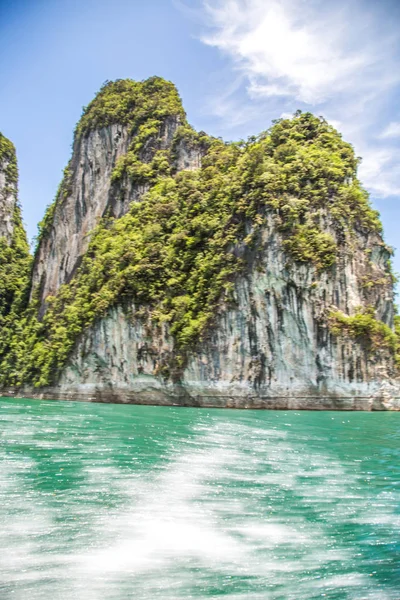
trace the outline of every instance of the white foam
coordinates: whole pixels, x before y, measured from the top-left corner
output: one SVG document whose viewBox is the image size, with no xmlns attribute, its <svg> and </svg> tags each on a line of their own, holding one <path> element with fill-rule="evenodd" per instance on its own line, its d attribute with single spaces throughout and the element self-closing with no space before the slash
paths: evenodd
<svg viewBox="0 0 400 600">
<path fill-rule="evenodd" d="M 25 476 L 37 468 L 36 461 L 19 458 L 0 461 L 0 518 L 0 546 L 8 551 L 0 554 L 0 579 L 13 590 L 13 598 L 35 600 L 47 600 L 51 581 L 51 599 L 124 600 L 134 594 L 136 600 L 207 598 L 215 580 L 224 582 L 225 598 L 232 600 L 276 600 L 278 589 L 286 600 L 307 600 L 312 597 L 329 597 L 329 590 L 343 590 L 350 600 L 378 597 L 382 600 L 397 600 L 390 589 L 382 593 L 375 580 L 356 570 L 358 547 L 350 547 L 331 534 L 335 526 L 356 523 L 400 527 L 399 519 L 393 521 L 398 492 L 391 492 L 389 504 L 382 496 L 371 513 L 369 499 L 356 493 L 359 472 L 326 452 L 313 453 L 291 435 L 277 435 L 275 431 L 227 420 L 214 423 L 212 418 L 195 427 L 193 437 L 172 444 L 164 461 L 147 471 L 118 467 L 106 452 L 82 464 L 82 482 L 57 496 L 34 490 Z M 14 498 L 11 520 L 5 521 L 1 502 L 9 501 Z M 233 582 L 242 579 L 248 582 L 248 593 L 238 593 Z M 110 509 L 104 502 L 104 494 L 113 498 Z M 351 565 L 351 572 L 339 572 L 347 565 Z M 310 521 L 310 511 L 314 511 L 316 518 Z M 330 572 L 328 577 L 322 578 L 320 572 Z M 66 538 L 66 531 L 71 533 L 70 543 Z"/>
</svg>

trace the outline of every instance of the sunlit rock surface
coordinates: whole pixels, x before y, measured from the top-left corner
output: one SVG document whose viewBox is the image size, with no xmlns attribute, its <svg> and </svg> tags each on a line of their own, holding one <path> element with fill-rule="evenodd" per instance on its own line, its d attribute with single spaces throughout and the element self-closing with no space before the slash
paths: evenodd
<svg viewBox="0 0 400 600">
<path fill-rule="evenodd" d="M 35 259 L 32 281 L 32 289 L 39 288 L 42 301 L 49 295 L 54 295 L 62 284 L 69 281 L 79 264 L 81 258 L 88 248 L 90 233 L 105 215 L 120 217 L 128 211 L 131 202 L 138 201 L 149 188 L 147 184 L 134 184 L 127 178 L 118 186 L 111 186 L 111 175 L 118 158 L 126 154 L 132 138 L 127 127 L 120 125 L 112 125 L 92 131 L 86 136 L 76 139 L 69 168 L 70 174 L 67 193 L 56 205 L 50 233 L 40 244 Z M 170 147 L 174 134 L 179 126 L 179 117 L 166 119 L 159 135 L 148 150 L 144 149 L 142 156 L 144 163 L 152 158 L 155 149 L 165 149 Z M 198 152 L 186 146 L 182 141 L 177 148 L 177 170 L 199 168 L 201 158 Z"/>
<path fill-rule="evenodd" d="M 363 303 L 363 289 L 358 287 L 358 275 L 365 265 L 365 254 L 361 251 L 364 243 L 370 245 L 377 269 L 383 269 L 386 253 L 378 238 L 360 239 L 360 251 L 351 257 L 344 256 L 334 273 L 323 275 L 317 286 L 313 286 L 314 269 L 307 266 L 288 267 L 277 236 L 272 224 L 264 232 L 264 256 L 262 268 L 252 269 L 235 283 L 235 305 L 220 312 L 218 319 L 206 342 L 191 356 L 180 383 L 167 382 L 156 375 L 160 365 L 173 351 L 173 343 L 167 327 L 152 330 L 151 324 L 135 317 L 135 306 L 115 308 L 81 338 L 60 380 L 60 392 L 123 401 L 244 407 L 376 409 L 399 409 L 398 387 L 391 380 L 390 361 L 385 362 L 384 352 L 380 361 L 371 361 L 365 349 L 351 341 L 338 341 L 332 338 L 323 318 L 326 311 L 333 304 L 346 313 L 350 313 Z M 381 320 L 393 320 L 393 296 L 389 287 L 377 299 Z"/>
<path fill-rule="evenodd" d="M 14 228 L 14 212 L 17 201 L 17 179 L 15 151 L 11 143 L 0 132 L 0 237 L 4 237 L 8 243 L 11 241 Z"/>
</svg>

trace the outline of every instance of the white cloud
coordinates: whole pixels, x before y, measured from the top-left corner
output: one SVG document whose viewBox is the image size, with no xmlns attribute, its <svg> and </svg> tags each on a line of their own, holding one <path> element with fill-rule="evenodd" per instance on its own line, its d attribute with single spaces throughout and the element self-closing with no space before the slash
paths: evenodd
<svg viewBox="0 0 400 600">
<path fill-rule="evenodd" d="M 400 166 L 396 161 L 396 153 L 389 149 L 375 149 L 370 147 L 365 149 L 362 162 L 359 169 L 359 176 L 365 187 L 376 196 L 383 197 L 400 195 Z"/>
<path fill-rule="evenodd" d="M 248 91 L 251 96 L 291 96 L 302 102 L 310 104 L 320 104 L 334 95 L 352 92 L 357 84 L 359 93 L 373 90 L 379 94 L 373 75 L 385 84 L 390 84 L 395 77 L 389 66 L 384 68 L 387 57 L 385 43 L 375 47 L 365 33 L 365 23 L 351 21 L 351 14 L 342 9 L 328 13 L 322 4 L 297 0 L 221 0 L 204 4 L 209 24 L 214 31 L 202 38 L 205 43 L 218 48 L 231 57 L 248 78 Z"/>
<path fill-rule="evenodd" d="M 247 99 L 241 108 L 237 98 L 226 94 L 215 103 L 215 112 L 229 127 L 234 125 L 239 115 L 242 122 L 252 119 L 252 115 L 260 109 L 266 114 L 276 111 L 271 118 L 292 113 L 298 108 L 310 109 L 317 114 L 329 115 L 328 120 L 343 133 L 345 138 L 354 143 L 357 154 L 364 156 L 360 176 L 367 187 L 376 195 L 386 196 L 400 193 L 400 164 L 396 162 L 398 153 L 385 145 L 390 138 L 400 137 L 400 122 L 383 123 L 385 102 L 396 84 L 400 83 L 400 72 L 398 61 L 400 34 L 386 16 L 384 38 L 382 34 L 382 14 L 378 15 L 378 8 L 359 0 L 350 3 L 343 0 L 328 4 L 322 0 L 202 0 L 207 31 L 201 38 L 204 43 L 218 49 L 229 58 L 243 89 L 243 82 L 247 93 Z M 378 145 L 376 131 L 378 122 L 383 132 Z"/>
<path fill-rule="evenodd" d="M 391 122 L 384 130 L 380 136 L 382 138 L 399 138 L 400 136 L 400 122 Z"/>
</svg>

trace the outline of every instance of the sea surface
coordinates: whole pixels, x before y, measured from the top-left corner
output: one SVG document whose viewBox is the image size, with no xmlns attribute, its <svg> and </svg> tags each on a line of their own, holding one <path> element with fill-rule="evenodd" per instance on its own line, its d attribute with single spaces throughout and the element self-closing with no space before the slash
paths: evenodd
<svg viewBox="0 0 400 600">
<path fill-rule="evenodd" d="M 8 399 L 0 399 L 0 600 L 180 600 L 220 598 L 232 600 L 400 600 L 400 413 L 375 413 L 243 411 L 111 405 Z"/>
</svg>

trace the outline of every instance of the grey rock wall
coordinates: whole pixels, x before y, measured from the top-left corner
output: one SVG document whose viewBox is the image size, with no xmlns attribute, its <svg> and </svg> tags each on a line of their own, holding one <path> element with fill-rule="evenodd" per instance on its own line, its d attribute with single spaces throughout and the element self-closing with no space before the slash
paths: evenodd
<svg viewBox="0 0 400 600">
<path fill-rule="evenodd" d="M 350 340 L 333 338 L 326 324 L 326 315 L 333 305 L 349 315 L 366 302 L 365 293 L 371 294 L 367 300 L 376 304 L 378 318 L 390 323 L 393 317 L 393 299 L 390 285 L 383 293 L 367 291 L 360 284 L 360 273 L 371 268 L 377 273 L 384 273 L 387 253 L 379 237 L 358 236 L 355 248 L 351 254 L 345 253 L 333 272 L 319 276 L 311 266 L 289 266 L 271 215 L 263 233 L 261 261 L 235 282 L 234 304 L 220 307 L 219 315 L 208 337 L 190 356 L 179 381 L 163 380 L 162 367 L 174 353 L 173 341 L 166 326 L 155 328 L 150 322 L 136 317 L 134 306 L 113 308 L 108 315 L 82 336 L 60 379 L 58 393 L 96 399 L 165 404 L 183 403 L 188 405 L 288 408 L 321 408 L 400 409 L 400 388 L 394 381 L 393 359 L 384 352 L 373 360 L 365 347 Z M 367 244 L 371 251 L 370 265 L 364 250 Z"/>
<path fill-rule="evenodd" d="M 72 158 L 69 167 L 71 174 L 68 186 L 69 192 L 65 198 L 58 197 L 50 233 L 41 243 L 36 254 L 32 280 L 32 291 L 40 289 L 41 306 L 48 295 L 54 295 L 62 284 L 68 281 L 74 273 L 88 247 L 91 232 L 105 214 L 120 217 L 126 214 L 132 202 L 139 201 L 148 188 L 145 184 L 133 183 L 127 178 L 115 185 L 111 181 L 111 175 L 118 158 L 126 153 L 133 138 L 127 127 L 120 125 L 112 125 L 92 131 L 87 135 L 75 141 Z M 158 136 L 150 139 L 141 152 L 141 160 L 148 162 L 153 158 L 155 151 L 170 148 L 176 131 L 180 124 L 179 117 L 168 117 L 164 122 Z M 200 151 L 189 148 L 183 140 L 176 150 L 176 170 L 199 168 L 201 161 Z"/>
<path fill-rule="evenodd" d="M 3 158 L 3 160 L 0 159 L 0 237 L 4 237 L 8 243 L 11 241 L 13 233 L 13 218 L 15 205 L 17 201 L 17 187 L 15 183 L 11 181 L 7 175 L 7 168 L 10 162 L 8 158 Z"/>
<path fill-rule="evenodd" d="M 118 157 L 127 152 L 129 141 L 128 130 L 122 126 L 113 125 L 91 132 L 89 136 L 76 140 L 70 166 L 71 174 L 70 192 L 66 198 L 58 200 L 50 233 L 40 245 L 36 256 L 32 280 L 32 290 L 40 286 L 42 301 L 49 295 L 54 295 L 60 286 L 70 278 L 78 264 L 79 259 L 87 249 L 89 241 L 89 234 L 99 221 L 105 212 L 109 202 L 112 170 Z"/>
</svg>

